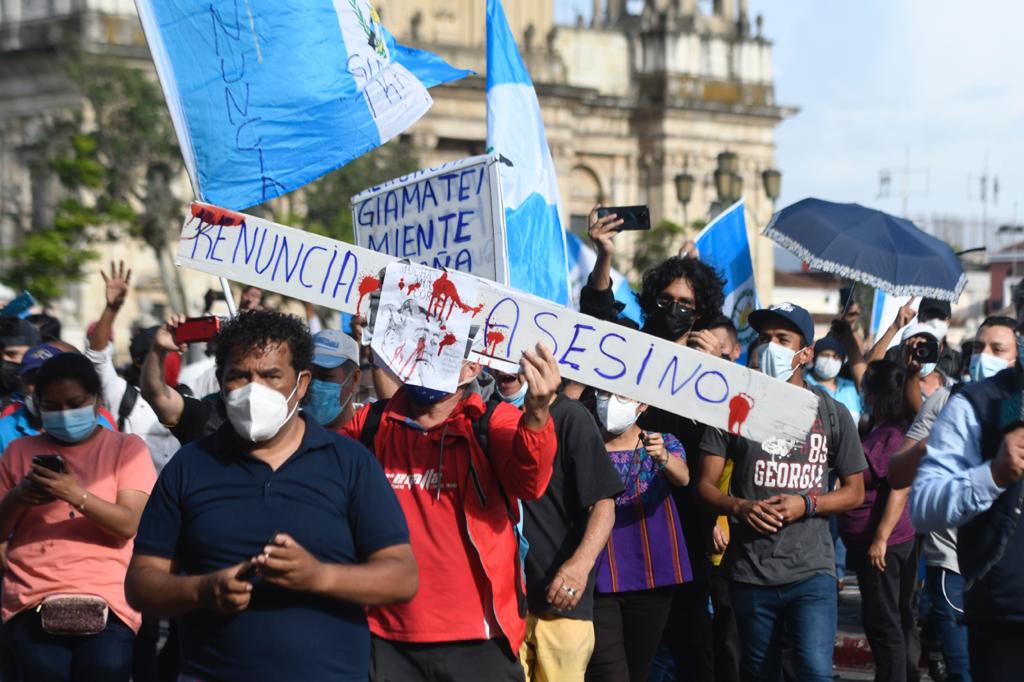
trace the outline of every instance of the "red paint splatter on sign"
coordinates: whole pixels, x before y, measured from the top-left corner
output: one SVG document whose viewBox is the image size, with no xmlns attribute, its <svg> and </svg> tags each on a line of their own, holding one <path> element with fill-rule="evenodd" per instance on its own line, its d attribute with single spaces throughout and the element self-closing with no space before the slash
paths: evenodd
<svg viewBox="0 0 1024 682">
<path fill-rule="evenodd" d="M 398 283 L 398 287 L 400 290 L 404 290 L 405 285 L 404 280 L 405 279 L 400 279 L 400 282 Z"/>
<path fill-rule="evenodd" d="M 505 340 L 505 335 L 499 331 L 488 331 L 485 338 L 486 344 L 485 352 L 492 355 L 496 353 L 497 346 Z"/>
<path fill-rule="evenodd" d="M 423 285 L 419 282 L 409 284 L 407 294 L 411 295 L 414 292 L 422 286 Z"/>
<path fill-rule="evenodd" d="M 455 335 L 447 332 L 439 344 L 438 351 L 438 356 L 440 356 L 446 346 L 454 345 L 456 343 L 457 339 Z"/>
<path fill-rule="evenodd" d="M 360 280 L 358 288 L 359 296 L 357 303 L 356 315 L 360 315 L 361 303 L 364 297 L 380 289 L 381 285 L 381 281 L 375 277 L 369 276 L 365 276 Z"/>
<path fill-rule="evenodd" d="M 399 373 L 403 380 L 408 380 L 415 369 L 415 364 L 423 359 L 426 348 L 426 338 L 421 336 L 418 340 L 415 352 L 409 356 Z M 408 367 L 408 372 L 405 371 Z"/>
<path fill-rule="evenodd" d="M 753 397 L 744 393 L 739 393 L 730 400 L 729 405 L 729 410 L 728 429 L 731 434 L 737 435 L 741 435 L 741 430 L 751 411 L 755 403 Z"/>
<path fill-rule="evenodd" d="M 214 225 L 229 226 L 237 226 L 242 224 L 245 220 L 244 215 L 221 207 L 205 204 L 193 203 L 191 207 L 191 215 L 203 222 Z"/>
<path fill-rule="evenodd" d="M 428 320 L 431 314 L 439 318 L 443 316 L 445 320 L 449 319 L 456 306 L 465 313 L 471 313 L 475 316 L 482 310 L 483 304 L 473 307 L 466 305 L 463 301 L 454 283 L 448 279 L 448 273 L 444 273 L 433 283 L 432 294 L 427 310 Z"/>
</svg>

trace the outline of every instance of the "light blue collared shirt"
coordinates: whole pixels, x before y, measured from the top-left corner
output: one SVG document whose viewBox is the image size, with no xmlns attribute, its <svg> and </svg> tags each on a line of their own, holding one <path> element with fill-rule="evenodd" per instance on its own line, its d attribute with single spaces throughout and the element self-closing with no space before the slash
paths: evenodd
<svg viewBox="0 0 1024 682">
<path fill-rule="evenodd" d="M 928 441 L 927 448 L 911 490 L 909 498 L 911 521 L 918 532 L 931 532 L 960 526 L 990 508 L 1004 490 L 995 483 L 992 477 L 990 461 L 983 461 L 980 450 L 981 428 L 974 410 L 964 395 L 953 395 L 936 420 Z"/>
</svg>

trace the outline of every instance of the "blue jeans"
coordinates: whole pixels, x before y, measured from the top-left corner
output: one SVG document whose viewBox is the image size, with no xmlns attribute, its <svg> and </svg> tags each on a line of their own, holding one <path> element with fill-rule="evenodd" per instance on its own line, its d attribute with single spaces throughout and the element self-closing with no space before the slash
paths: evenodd
<svg viewBox="0 0 1024 682">
<path fill-rule="evenodd" d="M 929 607 L 928 617 L 938 639 L 941 647 L 949 682 L 971 682 L 971 677 L 969 670 L 967 628 L 963 622 L 964 588 L 964 579 L 957 573 L 938 567 L 929 566 L 926 570 L 925 589 L 928 595 Z"/>
<path fill-rule="evenodd" d="M 18 679 L 36 682 L 89 682 L 97 679 L 106 682 L 128 682 L 131 675 L 134 632 L 110 611 L 105 630 L 93 636 L 65 636 L 46 633 L 41 626 L 39 613 L 33 608 L 17 615 L 5 624 L 12 647 Z"/>
<path fill-rule="evenodd" d="M 765 587 L 733 582 L 734 608 L 739 627 L 742 651 L 742 679 L 754 682 L 779 682 L 782 668 L 781 656 L 784 627 L 789 632 L 793 646 L 797 677 L 803 682 L 832 682 L 832 663 L 837 621 L 837 601 L 836 578 L 826 574 L 819 574 L 799 582 L 781 586 Z"/>
</svg>

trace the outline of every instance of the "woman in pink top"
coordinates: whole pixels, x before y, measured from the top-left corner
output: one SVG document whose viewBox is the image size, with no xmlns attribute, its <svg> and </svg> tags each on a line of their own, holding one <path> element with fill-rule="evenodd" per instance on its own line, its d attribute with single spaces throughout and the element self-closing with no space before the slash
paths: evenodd
<svg viewBox="0 0 1024 682">
<path fill-rule="evenodd" d="M 101 383 L 90 361 L 83 354 L 67 353 L 50 358 L 39 370 L 35 389 L 45 433 L 14 440 L 0 461 L 0 533 L 8 539 L 7 568 L 3 583 L 2 613 L 19 680 L 130 680 L 133 641 L 142 617 L 126 603 L 123 585 L 139 520 L 156 476 L 148 450 L 139 436 L 116 433 L 98 426 L 96 412 Z M 83 613 L 83 599 L 90 601 L 91 611 Z M 57 629 L 81 634 L 52 634 Z M 103 602 L 108 607 L 103 621 Z"/>
</svg>

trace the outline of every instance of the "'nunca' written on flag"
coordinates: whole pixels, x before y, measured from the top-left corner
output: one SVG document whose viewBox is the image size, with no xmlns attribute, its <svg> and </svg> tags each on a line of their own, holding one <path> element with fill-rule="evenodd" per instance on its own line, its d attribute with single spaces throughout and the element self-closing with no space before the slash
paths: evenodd
<svg viewBox="0 0 1024 682">
<path fill-rule="evenodd" d="M 295 189 L 387 142 L 418 120 L 433 104 L 425 87 L 465 76 L 434 55 L 396 45 L 367 0 L 305 0 L 296 4 L 266 0 L 217 0 L 201 3 L 137 0 L 138 10 L 168 105 L 193 189 L 198 197 L 234 209 L 249 207 Z"/>
</svg>

